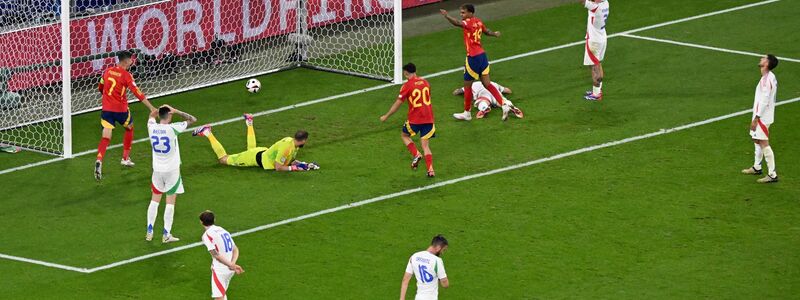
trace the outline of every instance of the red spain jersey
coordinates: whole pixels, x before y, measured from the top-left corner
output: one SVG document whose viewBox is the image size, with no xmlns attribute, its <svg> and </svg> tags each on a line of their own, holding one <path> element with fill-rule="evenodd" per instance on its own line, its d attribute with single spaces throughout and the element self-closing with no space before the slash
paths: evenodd
<svg viewBox="0 0 800 300">
<path fill-rule="evenodd" d="M 481 42 L 482 35 L 486 28 L 484 24 L 480 19 L 474 17 L 462 21 L 463 33 L 464 37 L 464 41 L 468 56 L 476 56 L 484 53 Z"/>
<path fill-rule="evenodd" d="M 105 71 L 98 86 L 99 91 L 102 93 L 102 110 L 112 112 L 128 112 L 128 104 L 126 91 L 129 90 L 140 100 L 145 99 L 145 96 L 137 87 L 131 74 L 126 70 L 118 66 L 114 66 Z"/>
<path fill-rule="evenodd" d="M 409 110 L 408 113 L 408 120 L 410 124 L 430 124 L 434 123 L 434 116 L 431 103 L 430 90 L 430 85 L 425 79 L 414 76 L 409 79 L 402 87 L 399 95 L 399 99 L 408 103 Z"/>
</svg>

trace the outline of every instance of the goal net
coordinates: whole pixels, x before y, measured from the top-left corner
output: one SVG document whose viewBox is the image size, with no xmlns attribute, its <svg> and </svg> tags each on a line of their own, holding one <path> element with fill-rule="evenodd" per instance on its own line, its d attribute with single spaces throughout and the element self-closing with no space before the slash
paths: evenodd
<svg viewBox="0 0 800 300">
<path fill-rule="evenodd" d="M 71 157 L 72 115 L 100 110 L 101 100 L 97 85 L 102 72 L 115 64 L 118 51 L 133 50 L 136 61 L 131 71 L 140 89 L 152 98 L 293 68 L 305 67 L 383 80 L 400 82 L 400 20 L 401 0 L 74 0 L 61 0 L 66 6 L 38 0 L 0 1 L 0 103 L 0 143 Z M 62 55 L 62 46 L 68 46 L 69 55 Z"/>
</svg>

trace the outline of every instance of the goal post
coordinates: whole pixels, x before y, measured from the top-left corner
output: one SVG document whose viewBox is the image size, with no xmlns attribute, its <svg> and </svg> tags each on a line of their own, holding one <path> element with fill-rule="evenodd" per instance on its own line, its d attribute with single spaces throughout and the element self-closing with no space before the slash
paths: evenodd
<svg viewBox="0 0 800 300">
<path fill-rule="evenodd" d="M 114 53 L 136 48 L 136 62 L 131 70 L 138 86 L 150 99 L 280 71 L 301 67 L 400 83 L 402 79 L 402 8 L 438 1 L 430 0 L 117 0 L 113 6 L 92 6 L 105 1 L 73 0 L 57 0 L 55 8 L 50 1 L 14 1 L 8 6 L 0 6 L 0 66 L 0 143 L 18 146 L 26 149 L 70 157 L 76 152 L 72 145 L 72 117 L 78 114 L 96 111 L 101 108 L 101 97 L 96 90 L 102 71 L 116 63 Z"/>
</svg>

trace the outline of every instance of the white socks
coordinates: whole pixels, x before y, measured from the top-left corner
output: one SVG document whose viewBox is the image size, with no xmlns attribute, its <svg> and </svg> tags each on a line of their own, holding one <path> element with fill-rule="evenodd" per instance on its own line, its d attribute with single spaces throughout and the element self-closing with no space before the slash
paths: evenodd
<svg viewBox="0 0 800 300">
<path fill-rule="evenodd" d="M 171 230 L 173 222 L 174 212 L 174 204 L 166 204 L 164 215 L 164 234 L 165 236 L 171 234 Z"/>
<path fill-rule="evenodd" d="M 764 158 L 765 157 L 766 159 L 769 172 L 768 175 L 773 178 L 777 176 L 776 172 L 775 171 L 775 159 L 774 154 L 770 146 L 768 146 L 763 149 Z"/>
<path fill-rule="evenodd" d="M 148 208 L 147 217 L 147 229 L 148 233 L 153 232 L 154 223 L 157 217 L 159 205 L 159 202 L 157 202 L 151 201 Z"/>
<path fill-rule="evenodd" d="M 592 90 L 594 95 L 600 95 L 602 92 L 602 81 L 599 86 L 592 86 L 593 90 Z"/>
<path fill-rule="evenodd" d="M 764 156 L 760 145 L 754 143 L 755 147 L 755 157 L 754 164 L 753 166 L 755 170 L 761 170 L 762 168 L 762 164 L 763 158 Z"/>
</svg>

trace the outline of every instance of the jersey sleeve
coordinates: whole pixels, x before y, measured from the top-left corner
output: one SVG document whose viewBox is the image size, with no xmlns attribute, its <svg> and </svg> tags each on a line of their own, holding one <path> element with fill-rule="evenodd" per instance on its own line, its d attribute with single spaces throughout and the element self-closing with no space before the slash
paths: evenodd
<svg viewBox="0 0 800 300">
<path fill-rule="evenodd" d="M 437 272 L 438 279 L 443 279 L 447 278 L 447 276 L 443 261 L 441 258 L 438 258 L 438 263 L 436 267 L 437 267 L 436 274 Z"/>
<path fill-rule="evenodd" d="M 411 264 L 411 259 L 409 259 L 405 272 L 409 274 L 414 274 L 413 269 L 412 262 Z"/>
<path fill-rule="evenodd" d="M 202 237 L 202 241 L 203 243 L 206 247 L 208 251 L 216 250 L 216 246 L 214 244 L 212 239 L 208 234 L 204 234 Z"/>
<path fill-rule="evenodd" d="M 400 92 L 398 96 L 398 99 L 404 101 L 408 98 L 408 95 L 410 91 L 410 86 L 407 81 L 407 83 L 402 86 Z"/>
<path fill-rule="evenodd" d="M 186 130 L 188 126 L 188 123 L 184 121 L 180 122 L 176 122 L 171 124 L 172 129 L 176 131 L 176 134 L 178 134 Z"/>
<path fill-rule="evenodd" d="M 274 163 L 277 163 L 283 165 L 288 165 L 291 161 L 291 151 L 292 149 L 285 143 L 278 143 L 277 155 L 276 155 Z"/>
<path fill-rule="evenodd" d="M 590 0 L 586 0 L 584 4 L 585 8 L 586 8 L 589 10 L 596 10 L 599 6 L 599 4 L 595 3 L 596 2 Z"/>
<path fill-rule="evenodd" d="M 156 119 L 151 117 L 150 119 L 149 117 L 147 124 L 149 125 L 153 124 L 152 125 L 158 124 L 157 123 Z"/>
<path fill-rule="evenodd" d="M 761 85 L 761 93 L 759 96 L 759 100 L 757 110 L 758 108 L 759 115 L 766 111 L 770 101 L 770 97 L 773 87 L 772 81 L 768 78 L 762 81 L 765 83 Z"/>
<path fill-rule="evenodd" d="M 98 83 L 98 91 L 102 94 L 104 90 L 104 80 L 102 76 L 101 77 Z"/>
</svg>

